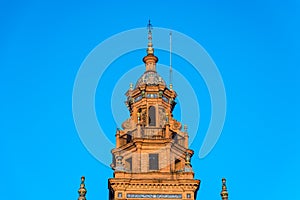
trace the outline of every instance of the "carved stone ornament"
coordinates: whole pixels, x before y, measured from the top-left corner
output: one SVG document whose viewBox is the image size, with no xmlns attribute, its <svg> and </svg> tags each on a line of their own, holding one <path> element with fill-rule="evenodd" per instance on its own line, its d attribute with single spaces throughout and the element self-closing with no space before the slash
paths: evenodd
<svg viewBox="0 0 300 200">
<path fill-rule="evenodd" d="M 141 119 L 143 124 L 145 125 L 147 121 L 147 114 L 145 110 L 144 110 L 141 115 L 142 115 L 142 119 Z"/>
<path fill-rule="evenodd" d="M 173 128 L 179 130 L 180 130 L 182 126 L 181 123 L 175 120 L 174 119 Z"/>
</svg>

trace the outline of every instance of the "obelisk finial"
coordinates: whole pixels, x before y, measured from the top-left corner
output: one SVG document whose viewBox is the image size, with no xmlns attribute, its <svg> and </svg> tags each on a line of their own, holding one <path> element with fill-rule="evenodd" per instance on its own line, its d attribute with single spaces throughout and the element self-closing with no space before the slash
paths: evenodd
<svg viewBox="0 0 300 200">
<path fill-rule="evenodd" d="M 84 180 L 85 182 L 85 178 L 83 175 L 81 178 L 81 182 L 80 187 L 78 191 L 79 195 L 78 200 L 86 200 L 86 197 L 85 196 L 87 192 L 87 189 L 86 191 Z"/>
<path fill-rule="evenodd" d="M 226 179 L 224 178 L 222 178 L 222 190 L 220 194 L 222 198 L 222 200 L 228 200 L 228 193 L 226 183 Z"/>
</svg>

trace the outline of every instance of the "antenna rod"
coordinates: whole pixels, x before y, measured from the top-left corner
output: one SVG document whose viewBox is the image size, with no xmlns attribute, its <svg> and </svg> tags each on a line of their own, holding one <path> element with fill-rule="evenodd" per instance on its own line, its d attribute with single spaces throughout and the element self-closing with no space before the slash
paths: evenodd
<svg viewBox="0 0 300 200">
<path fill-rule="evenodd" d="M 170 72 L 169 77 L 170 75 L 169 80 L 170 85 L 170 89 L 171 91 L 173 86 L 172 83 L 172 32 L 170 32 Z"/>
</svg>

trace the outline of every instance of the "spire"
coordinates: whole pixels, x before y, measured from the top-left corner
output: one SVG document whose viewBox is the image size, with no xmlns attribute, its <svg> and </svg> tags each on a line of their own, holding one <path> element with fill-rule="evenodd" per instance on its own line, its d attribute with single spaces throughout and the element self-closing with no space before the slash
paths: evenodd
<svg viewBox="0 0 300 200">
<path fill-rule="evenodd" d="M 146 49 L 147 54 L 143 59 L 143 61 L 146 65 L 146 71 L 156 71 L 156 64 L 158 60 L 158 59 L 154 54 L 154 50 L 152 40 L 152 30 L 153 28 L 151 23 L 149 19 L 149 22 L 147 26 L 148 30 L 148 44 L 147 51 Z"/>
<path fill-rule="evenodd" d="M 147 52 L 148 56 L 150 54 L 154 54 L 154 51 L 152 41 L 152 30 L 153 28 L 151 23 L 149 19 L 149 21 L 147 26 L 148 30 L 148 45 Z"/>
<path fill-rule="evenodd" d="M 87 192 L 87 189 L 86 191 L 84 180 L 85 182 L 85 178 L 83 175 L 81 178 L 81 182 L 80 187 L 78 191 L 79 195 L 78 200 L 86 200 L 86 197 L 85 196 Z"/>
<path fill-rule="evenodd" d="M 226 179 L 224 178 L 222 178 L 222 190 L 220 194 L 222 198 L 222 200 L 228 200 L 228 195 L 226 183 Z"/>
</svg>

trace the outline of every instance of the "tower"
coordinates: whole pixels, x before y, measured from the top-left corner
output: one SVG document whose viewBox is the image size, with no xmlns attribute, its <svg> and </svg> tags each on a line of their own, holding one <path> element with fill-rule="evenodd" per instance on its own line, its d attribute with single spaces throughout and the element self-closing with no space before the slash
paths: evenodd
<svg viewBox="0 0 300 200">
<path fill-rule="evenodd" d="M 156 71 L 156 64 L 159 60 L 154 54 L 154 50 L 152 42 L 152 28 L 149 21 L 148 30 L 148 41 L 147 54 L 143 59 L 145 66 L 145 71 L 133 87 L 132 83 L 129 89 L 126 93 L 127 98 L 126 103 L 128 109 L 130 113 L 130 117 L 122 123 L 122 130 L 116 130 L 116 146 L 112 151 L 113 161 L 111 166 L 114 171 L 113 178 L 108 180 L 109 196 L 109 200 L 142 199 L 179 199 L 194 200 L 201 181 L 194 179 L 194 173 L 191 164 L 191 158 L 194 152 L 188 148 L 188 138 L 187 125 L 182 129 L 182 124 L 173 118 L 173 110 L 176 104 L 175 99 L 177 95 L 172 87 L 168 88 L 164 80 Z"/>
</svg>

